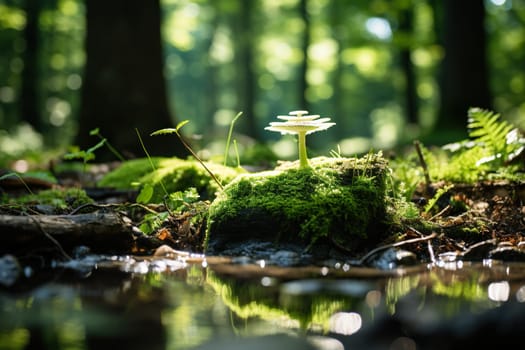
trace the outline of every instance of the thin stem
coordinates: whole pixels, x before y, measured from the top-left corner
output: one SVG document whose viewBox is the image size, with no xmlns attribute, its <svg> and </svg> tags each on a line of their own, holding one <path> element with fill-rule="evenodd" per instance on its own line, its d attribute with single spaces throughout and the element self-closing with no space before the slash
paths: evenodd
<svg viewBox="0 0 525 350">
<path fill-rule="evenodd" d="M 307 160 L 306 140 L 305 142 L 306 137 L 306 133 L 307 132 L 303 131 L 302 132 L 298 132 L 298 140 L 299 152 L 300 168 L 305 168 L 309 167 L 308 158 Z"/>
<path fill-rule="evenodd" d="M 180 133 L 176 130 L 174 131 L 183 145 L 190 153 L 203 167 L 217 184 L 220 189 L 221 190 L 225 189 L 224 188 L 219 180 L 211 170 L 207 167 L 202 159 L 195 153 L 191 147 L 184 139 Z"/>
<path fill-rule="evenodd" d="M 242 112 L 239 112 L 233 119 L 230 124 L 230 126 L 227 138 L 225 150 L 224 161 L 223 165 L 226 167 L 229 154 L 229 147 L 232 134 L 234 125 L 237 120 L 242 114 Z"/>
<path fill-rule="evenodd" d="M 141 137 L 139 130 L 136 127 L 135 130 L 139 140 L 141 146 L 146 155 L 151 167 L 154 170 L 152 171 L 156 171 L 156 168 L 149 153 L 146 148 Z M 167 190 L 162 181 L 161 179 L 159 182 L 166 196 L 169 195 L 169 194 Z"/>
<path fill-rule="evenodd" d="M 414 143 L 415 148 L 424 174 L 427 189 L 431 185 L 431 181 L 429 173 L 427 164 L 423 155 L 422 148 L 420 142 L 417 140 L 415 140 Z"/>
</svg>

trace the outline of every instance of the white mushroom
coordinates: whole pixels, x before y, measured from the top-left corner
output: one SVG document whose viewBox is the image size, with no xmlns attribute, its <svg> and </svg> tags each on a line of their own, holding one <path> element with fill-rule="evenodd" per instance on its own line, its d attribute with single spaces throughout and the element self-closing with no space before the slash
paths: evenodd
<svg viewBox="0 0 525 350">
<path fill-rule="evenodd" d="M 277 116 L 278 119 L 286 120 L 283 122 L 270 122 L 270 126 L 266 127 L 265 130 L 280 132 L 282 134 L 297 134 L 298 138 L 299 152 L 300 168 L 304 168 L 308 167 L 307 153 L 306 148 L 305 136 L 314 132 L 328 129 L 336 123 L 330 122 L 330 118 L 322 118 L 318 115 L 304 115 L 309 112 L 301 110 L 297 111 L 291 111 L 289 116 Z"/>
</svg>

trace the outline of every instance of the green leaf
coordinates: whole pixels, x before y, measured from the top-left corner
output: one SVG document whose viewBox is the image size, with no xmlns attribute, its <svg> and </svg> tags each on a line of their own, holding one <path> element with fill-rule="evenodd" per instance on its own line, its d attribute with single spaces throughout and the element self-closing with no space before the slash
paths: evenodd
<svg viewBox="0 0 525 350">
<path fill-rule="evenodd" d="M 25 177 L 34 178 L 48 182 L 55 183 L 57 183 L 57 180 L 51 173 L 43 171 L 29 171 L 25 173 L 24 172 L 23 177 Z"/>
<path fill-rule="evenodd" d="M 100 129 L 98 128 L 96 128 L 92 130 L 88 133 L 92 136 L 99 135 L 99 133 Z"/>
<path fill-rule="evenodd" d="M 159 135 L 172 134 L 174 133 L 178 135 L 178 131 L 185 125 L 190 122 L 188 121 L 190 120 L 184 120 L 177 124 L 178 125 L 174 128 L 166 128 L 158 130 L 155 131 L 150 134 L 150 136 L 155 136 Z"/>
<path fill-rule="evenodd" d="M 156 214 L 151 213 L 145 215 L 143 220 L 139 227 L 141 231 L 145 233 L 146 234 L 150 234 L 160 227 L 161 227 L 162 223 L 166 220 L 170 213 L 166 212 L 161 212 Z"/>
<path fill-rule="evenodd" d="M 479 108 L 470 108 L 468 112 L 468 122 L 469 136 L 476 139 L 486 149 L 490 152 L 485 159 L 498 160 L 498 165 L 502 165 L 514 151 L 521 146 L 517 143 L 508 142 L 509 136 L 514 132 L 515 128 L 512 124 L 504 120 L 500 120 L 500 115 L 488 110 L 484 110 Z"/>
<path fill-rule="evenodd" d="M 76 151 L 74 152 L 70 152 L 65 154 L 63 157 L 66 160 L 70 160 L 79 159 L 86 160 L 87 156 L 86 152 L 84 151 Z"/>
<path fill-rule="evenodd" d="M 1 176 L 0 175 L 0 180 L 2 180 L 6 179 L 10 177 L 14 177 L 21 178 L 19 174 L 14 172 L 10 172 L 5 174 Z"/>
<path fill-rule="evenodd" d="M 151 184 L 147 183 L 142 189 L 138 195 L 135 202 L 145 204 L 149 203 L 152 197 L 154 192 L 154 188 Z"/>
<path fill-rule="evenodd" d="M 100 148 L 103 147 L 107 140 L 104 138 L 95 145 L 90 148 L 85 152 L 88 154 L 93 154 L 94 152 L 95 151 Z M 94 154 L 93 157 L 94 159 Z"/>
<path fill-rule="evenodd" d="M 195 187 L 191 187 L 184 191 L 183 198 L 184 202 L 189 203 L 193 203 L 199 200 L 200 196 L 198 192 Z"/>
<path fill-rule="evenodd" d="M 178 129 L 172 128 L 166 128 L 158 130 L 157 130 L 151 133 L 150 136 L 155 136 L 160 135 L 171 134 L 175 133 L 176 134 L 178 133 Z"/>
<path fill-rule="evenodd" d="M 180 122 L 179 122 L 176 127 L 176 129 L 177 131 L 181 129 L 182 127 L 188 123 L 189 123 L 189 120 L 184 120 Z"/>
<path fill-rule="evenodd" d="M 446 193 L 452 188 L 455 187 L 452 185 L 447 185 L 442 188 L 439 188 L 435 194 L 428 202 L 425 206 L 424 211 L 426 213 L 428 213 L 434 206 L 442 196 Z"/>
</svg>

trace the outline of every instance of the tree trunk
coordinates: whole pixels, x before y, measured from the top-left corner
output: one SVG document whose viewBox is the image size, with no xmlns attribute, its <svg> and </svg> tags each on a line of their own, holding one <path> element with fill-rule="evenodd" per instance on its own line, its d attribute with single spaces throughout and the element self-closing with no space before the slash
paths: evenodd
<svg viewBox="0 0 525 350">
<path fill-rule="evenodd" d="M 459 1 L 451 0 L 444 0 L 442 4 L 443 34 L 443 44 L 445 52 L 445 56 L 442 63 L 440 85 L 441 103 L 437 126 L 448 130 L 453 129 L 466 131 L 467 111 L 469 107 L 491 108 L 491 95 L 489 89 L 489 83 L 486 52 L 486 34 L 484 28 L 485 8 L 482 0 Z"/>
<path fill-rule="evenodd" d="M 39 27 L 38 22 L 41 9 L 41 1 L 27 0 L 25 1 L 26 25 L 24 30 L 25 48 L 23 56 L 24 68 L 22 72 L 22 80 L 20 104 L 20 110 L 21 118 L 32 126 L 37 132 L 42 132 L 42 122 L 39 104 L 38 92 L 39 80 L 38 58 L 39 46 Z"/>
<path fill-rule="evenodd" d="M 239 103 L 240 109 L 243 113 L 243 117 L 240 121 L 241 127 L 244 125 L 244 132 L 249 136 L 257 139 L 260 133 L 254 108 L 255 104 L 255 75 L 253 67 L 254 62 L 253 57 L 253 46 L 255 33 L 253 29 L 254 24 L 253 17 L 253 10 L 254 4 L 253 0 L 244 0 L 240 2 L 240 7 L 238 27 L 237 62 L 241 68 L 238 87 L 240 88 L 239 95 L 242 100 Z"/>
<path fill-rule="evenodd" d="M 413 64 L 411 58 L 411 49 L 410 44 L 405 44 L 401 47 L 400 58 L 400 63 L 405 79 L 405 111 L 408 124 L 417 125 L 419 124 L 418 110 L 418 99 L 416 91 L 416 76 Z M 413 8 L 404 8 L 400 11 L 399 26 L 400 32 L 408 38 L 410 38 L 409 43 L 412 41 L 413 29 Z"/>
<path fill-rule="evenodd" d="M 308 1 L 306 0 L 300 0 L 299 5 L 299 13 L 304 25 L 304 30 L 302 38 L 301 48 L 303 53 L 303 60 L 299 68 L 299 82 L 298 86 L 299 98 L 298 100 L 299 104 L 298 109 L 302 109 L 310 111 L 309 108 L 309 104 L 306 97 L 306 94 L 308 86 L 307 78 L 308 68 L 308 50 L 310 43 L 310 18 L 307 11 Z"/>
<path fill-rule="evenodd" d="M 158 129 L 169 127 L 173 124 L 168 107 L 163 70 L 164 63 L 160 29 L 161 21 L 161 12 L 159 0 L 145 2 L 137 0 L 113 0 L 109 2 L 86 0 L 87 25 L 86 52 L 87 57 L 84 76 L 78 138 L 79 146 L 83 149 L 93 146 L 98 140 L 89 135 L 90 130 L 100 127 L 100 132 L 116 149 L 122 153 L 134 156 L 143 156 L 144 154 L 134 129 L 138 129 L 143 137 L 148 152 L 153 155 L 176 155 L 181 156 L 187 154 L 178 140 L 173 138 L 167 141 L 164 136 L 148 137 L 150 133 Z M 97 160 L 100 160 L 99 154 L 107 150 L 102 149 L 97 151 Z M 100 158 L 108 159 L 111 154 L 107 153 Z"/>
</svg>

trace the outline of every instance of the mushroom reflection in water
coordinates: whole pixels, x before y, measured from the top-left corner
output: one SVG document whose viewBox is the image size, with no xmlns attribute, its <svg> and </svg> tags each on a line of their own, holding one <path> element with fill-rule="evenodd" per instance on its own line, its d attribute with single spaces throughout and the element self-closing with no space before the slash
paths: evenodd
<svg viewBox="0 0 525 350">
<path fill-rule="evenodd" d="M 322 118 L 318 115 L 306 115 L 309 111 L 299 110 L 297 111 L 291 111 L 289 116 L 277 116 L 278 119 L 286 120 L 283 122 L 270 122 L 270 126 L 266 127 L 265 130 L 280 132 L 282 134 L 297 134 L 298 136 L 299 159 L 300 163 L 300 168 L 305 168 L 309 166 L 308 164 L 306 146 L 306 135 L 319 131 L 328 129 L 336 123 L 330 122 L 330 118 Z"/>
</svg>

